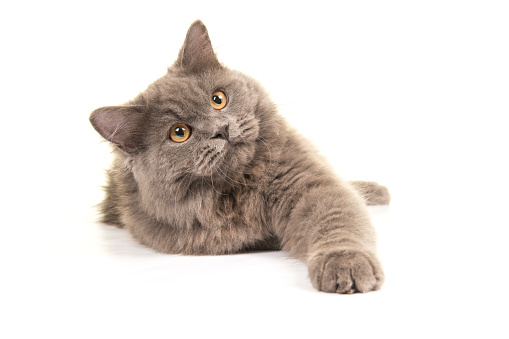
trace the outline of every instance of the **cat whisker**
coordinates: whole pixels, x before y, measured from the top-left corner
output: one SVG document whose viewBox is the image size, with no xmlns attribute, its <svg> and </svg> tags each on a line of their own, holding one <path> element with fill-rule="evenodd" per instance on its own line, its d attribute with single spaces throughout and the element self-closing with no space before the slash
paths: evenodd
<svg viewBox="0 0 509 339">
<path fill-rule="evenodd" d="M 213 178 L 213 173 L 211 173 L 210 178 L 211 178 L 211 182 L 213 190 L 220 195 L 227 195 L 227 194 L 219 192 L 215 187 L 214 185 Z"/>
<path fill-rule="evenodd" d="M 227 175 L 221 170 L 221 167 L 218 167 L 218 171 L 223 175 L 225 179 L 230 180 L 233 186 L 235 186 L 235 184 L 239 184 L 237 185 L 242 186 L 245 184 L 243 183 L 242 183 L 231 178 Z"/>
<path fill-rule="evenodd" d="M 204 164 L 206 159 L 212 152 L 212 150 L 210 146 L 206 147 L 203 153 L 204 153 L 199 161 L 194 167 L 198 169 L 200 169 Z"/>
</svg>

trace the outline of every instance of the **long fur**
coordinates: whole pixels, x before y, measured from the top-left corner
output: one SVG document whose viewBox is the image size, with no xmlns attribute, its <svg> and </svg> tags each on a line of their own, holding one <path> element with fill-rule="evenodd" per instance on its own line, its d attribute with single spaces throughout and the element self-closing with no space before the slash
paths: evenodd
<svg viewBox="0 0 509 339">
<path fill-rule="evenodd" d="M 346 182 L 339 179 L 303 137 L 287 125 L 262 87 L 250 77 L 221 65 L 213 52 L 205 26 L 198 20 L 190 28 L 176 63 L 168 69 L 168 73 L 153 83 L 142 93 L 126 105 L 118 106 L 116 114 L 114 106 L 98 109 L 91 114 L 91 122 L 98 132 L 115 146 L 115 159 L 108 173 L 106 197 L 101 206 L 103 222 L 125 228 L 139 242 L 160 252 L 194 255 L 216 255 L 263 249 L 281 249 L 308 263 L 311 282 L 318 290 L 341 293 L 364 292 L 379 289 L 385 277 L 376 255 L 375 235 L 365 204 L 387 204 L 390 198 L 386 188 L 372 182 Z M 168 138 L 170 127 L 182 122 L 192 128 L 191 137 L 183 143 L 177 143 Z M 224 109 L 216 110 L 210 104 L 210 95 L 217 90 L 224 91 L 228 101 Z M 217 131 L 227 125 L 230 138 L 217 138 Z M 114 137 L 107 131 L 115 131 Z"/>
</svg>

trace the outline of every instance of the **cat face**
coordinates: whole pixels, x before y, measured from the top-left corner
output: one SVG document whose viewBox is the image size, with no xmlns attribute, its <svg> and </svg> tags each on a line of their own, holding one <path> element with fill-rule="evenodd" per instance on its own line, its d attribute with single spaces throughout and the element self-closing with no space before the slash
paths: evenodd
<svg viewBox="0 0 509 339">
<path fill-rule="evenodd" d="M 171 71 L 148 88 L 136 101 L 144 104 L 146 113 L 144 140 L 145 150 L 134 157 L 134 164 L 141 168 L 150 164 L 151 170 L 164 169 L 174 177 L 187 176 L 191 177 L 214 176 L 218 179 L 233 175 L 233 172 L 241 172 L 253 158 L 259 133 L 259 120 L 257 116 L 258 101 L 262 99 L 259 91 L 249 79 L 236 72 L 223 68 L 219 68 L 200 74 L 179 76 L 178 72 Z"/>
<path fill-rule="evenodd" d="M 273 106 L 262 89 L 253 79 L 220 65 L 213 51 L 205 26 L 197 20 L 190 28 L 177 60 L 165 76 L 157 80 L 127 105 L 102 107 L 91 113 L 90 121 L 96 130 L 120 150 L 145 196 L 162 200 L 177 187 L 187 192 L 193 184 L 200 185 L 207 181 L 217 185 L 237 182 L 260 149 L 267 149 L 267 142 L 274 133 L 269 124 L 261 129 L 261 123 L 269 121 Z"/>
</svg>

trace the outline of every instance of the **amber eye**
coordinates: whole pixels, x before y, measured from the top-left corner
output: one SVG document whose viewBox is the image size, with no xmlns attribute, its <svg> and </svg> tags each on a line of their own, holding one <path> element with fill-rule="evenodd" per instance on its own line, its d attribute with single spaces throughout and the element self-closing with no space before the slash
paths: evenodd
<svg viewBox="0 0 509 339">
<path fill-rule="evenodd" d="M 225 107 L 227 102 L 226 96 L 223 92 L 219 91 L 215 92 L 214 92 L 211 97 L 211 104 L 213 108 L 217 110 L 221 109 Z"/>
<path fill-rule="evenodd" d="M 170 133 L 170 139 L 174 141 L 180 143 L 185 141 L 190 137 L 191 131 L 190 127 L 184 124 L 176 124 L 171 128 Z"/>
</svg>

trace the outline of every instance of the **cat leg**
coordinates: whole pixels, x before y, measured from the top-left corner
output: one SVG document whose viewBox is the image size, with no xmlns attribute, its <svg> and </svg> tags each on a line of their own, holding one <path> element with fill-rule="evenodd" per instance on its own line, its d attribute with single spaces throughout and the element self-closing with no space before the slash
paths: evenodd
<svg viewBox="0 0 509 339">
<path fill-rule="evenodd" d="M 105 198 L 99 206 L 100 207 L 101 217 L 100 221 L 106 224 L 115 226 L 119 228 L 124 228 L 124 225 L 121 220 L 121 213 L 120 209 L 121 201 L 120 196 L 122 196 L 119 186 L 115 177 L 116 171 L 107 171 L 107 184 L 104 188 L 105 192 Z"/>
<path fill-rule="evenodd" d="M 292 210 L 288 219 L 277 226 L 277 232 L 282 240 L 283 248 L 293 256 L 302 259 L 308 264 L 309 276 L 314 287 L 320 291 L 336 293 L 342 293 L 367 292 L 379 289 L 384 280 L 384 274 L 376 254 L 375 233 L 362 199 L 347 184 L 337 187 L 317 187 L 302 195 Z"/>
<path fill-rule="evenodd" d="M 390 204 L 391 196 L 388 189 L 384 186 L 378 184 L 378 183 L 370 181 L 350 181 L 349 183 L 353 186 L 356 191 L 361 194 L 365 201 L 367 205 L 386 205 Z"/>
</svg>

